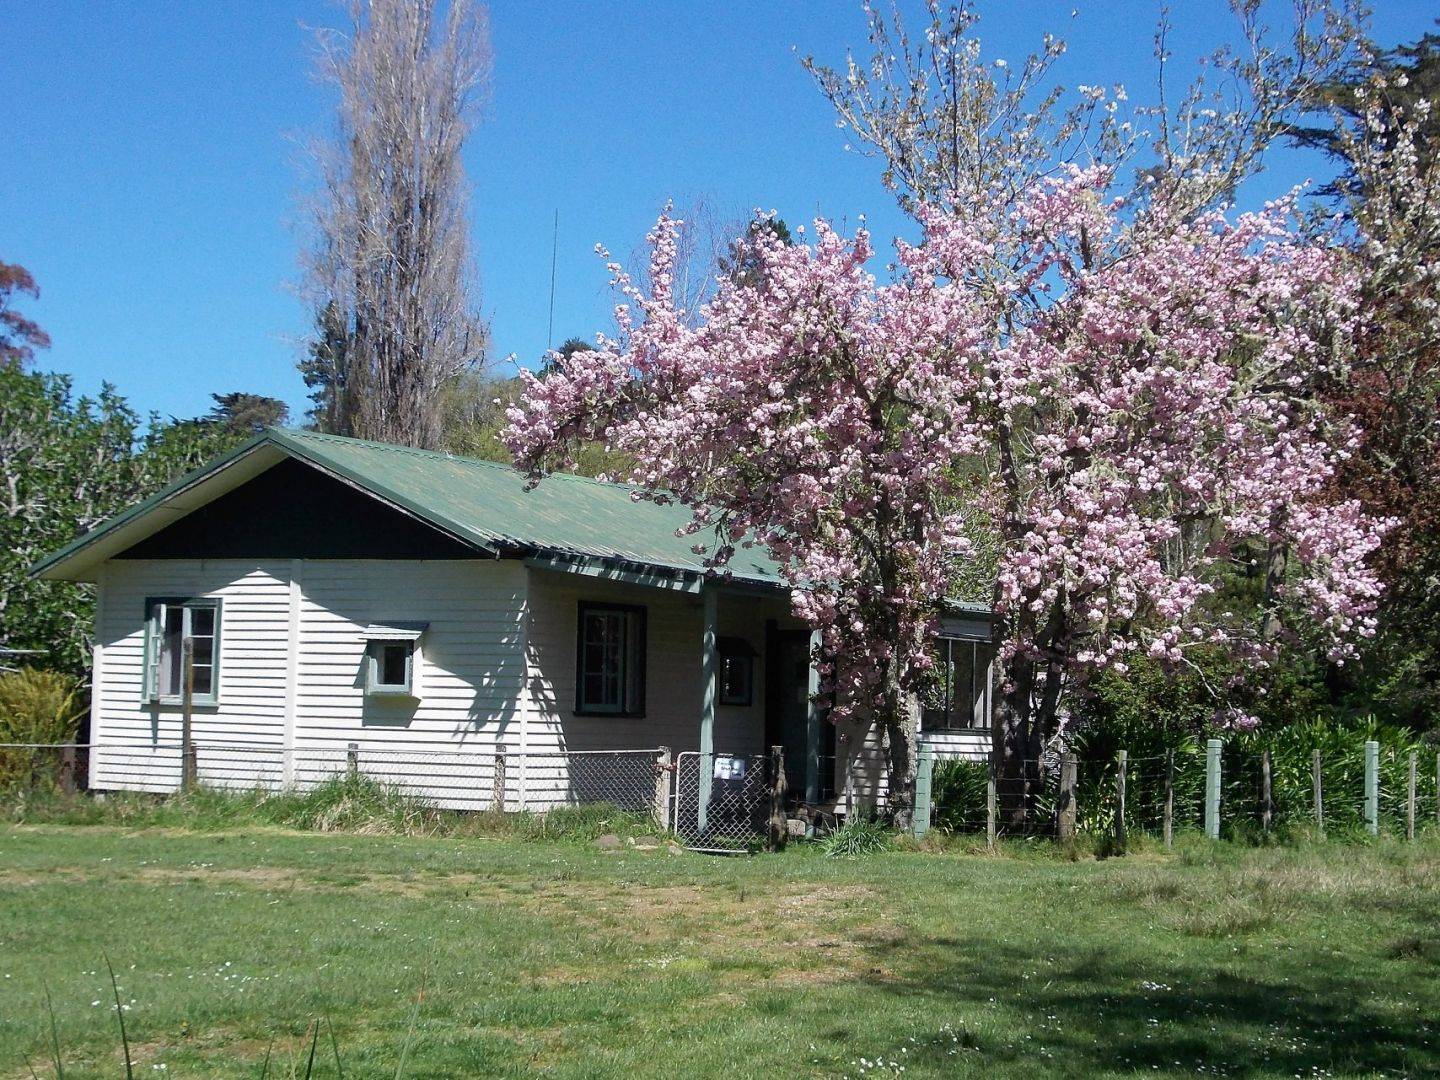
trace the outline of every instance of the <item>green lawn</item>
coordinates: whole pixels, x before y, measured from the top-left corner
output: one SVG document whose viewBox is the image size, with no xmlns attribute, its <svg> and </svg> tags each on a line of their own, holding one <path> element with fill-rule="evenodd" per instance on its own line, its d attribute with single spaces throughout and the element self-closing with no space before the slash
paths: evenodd
<svg viewBox="0 0 1440 1080">
<path fill-rule="evenodd" d="M 0 827 L 0 1077 L 52 1074 L 47 985 L 67 1077 L 124 1075 L 105 958 L 114 963 L 139 1076 L 258 1076 L 269 1049 L 272 1076 L 303 1072 L 312 1018 L 331 1023 L 345 1076 L 393 1076 L 408 1041 L 407 1077 L 546 1074 L 560 1077 L 719 1076 L 904 1076 L 1435 1075 L 1440 1072 L 1440 845 L 1391 843 L 1260 850 L 1187 842 L 1179 854 L 1069 863 L 1049 856 L 892 853 L 845 862 L 807 851 L 734 859 L 628 848 L 613 852 L 578 843 L 384 838 L 255 830 L 225 833 L 59 826 Z M 318 1045 L 315 1076 L 338 1074 L 327 1028 Z"/>
</svg>

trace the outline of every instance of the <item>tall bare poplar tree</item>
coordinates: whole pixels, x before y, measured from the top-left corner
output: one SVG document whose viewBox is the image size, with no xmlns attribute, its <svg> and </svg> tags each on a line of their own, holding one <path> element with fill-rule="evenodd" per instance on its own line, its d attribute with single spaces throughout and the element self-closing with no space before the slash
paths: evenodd
<svg viewBox="0 0 1440 1080">
<path fill-rule="evenodd" d="M 468 192 L 461 152 L 490 72 L 488 18 L 467 0 L 450 0 L 442 16 L 435 0 L 354 0 L 349 33 L 321 32 L 319 73 L 340 95 L 335 137 L 315 149 L 322 183 L 313 208 L 314 243 L 307 260 L 307 277 L 327 340 L 301 365 L 318 404 L 314 415 L 336 433 L 422 447 L 436 447 L 441 441 L 440 390 L 483 358 L 488 334 L 475 306 L 474 275 L 468 240 Z"/>
</svg>

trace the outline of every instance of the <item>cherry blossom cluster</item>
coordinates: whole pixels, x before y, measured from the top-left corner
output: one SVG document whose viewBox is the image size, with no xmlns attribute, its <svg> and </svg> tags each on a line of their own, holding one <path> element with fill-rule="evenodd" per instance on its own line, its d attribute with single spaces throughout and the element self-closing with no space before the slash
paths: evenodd
<svg viewBox="0 0 1440 1080">
<path fill-rule="evenodd" d="M 796 614 L 821 632 L 835 714 L 896 709 L 930 666 L 927 642 L 958 562 L 970 550 L 963 526 L 977 504 L 1002 537 L 994 603 L 1004 619 L 1006 661 L 1047 662 L 1075 681 L 1138 652 L 1177 663 L 1198 643 L 1256 648 L 1253 629 L 1212 608 L 1218 567 L 1248 544 L 1283 544 L 1293 565 L 1277 603 L 1318 627 L 1341 657 L 1356 637 L 1370 633 L 1378 583 L 1365 564 L 1382 531 L 1352 503 L 1326 501 L 1327 480 L 1355 442 L 1348 425 L 1319 408 L 1315 387 L 1338 373 L 1356 317 L 1355 284 L 1329 250 L 1300 237 L 1288 200 L 1230 220 L 1218 212 L 1185 219 L 1156 204 L 1132 213 L 1111 195 L 1105 170 L 1075 170 L 1037 186 L 1004 215 L 922 211 L 923 242 L 898 245 L 894 272 L 877 281 L 869 233 L 844 237 L 819 220 L 808 243 L 787 245 L 766 229 L 752 230 L 756 273 L 724 280 L 697 318 L 678 310 L 673 290 L 679 222 L 663 215 L 651 233 L 648 290 L 612 263 L 618 333 L 526 380 L 523 401 L 508 412 L 507 445 L 533 476 L 565 466 L 577 444 L 597 440 L 636 463 L 623 478 L 643 498 L 680 501 L 694 512 L 689 534 L 718 575 L 739 546 L 763 545 L 785 569 Z"/>
</svg>

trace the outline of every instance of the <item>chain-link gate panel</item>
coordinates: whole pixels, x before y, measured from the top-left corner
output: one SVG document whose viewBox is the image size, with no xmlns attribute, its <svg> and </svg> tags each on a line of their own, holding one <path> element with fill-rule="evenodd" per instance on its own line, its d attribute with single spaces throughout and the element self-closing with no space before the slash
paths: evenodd
<svg viewBox="0 0 1440 1080">
<path fill-rule="evenodd" d="M 762 844 L 767 836 L 770 807 L 770 786 L 767 780 L 767 758 L 763 755 L 749 756 L 684 752 L 677 756 L 673 826 L 678 839 L 688 847 L 699 850 L 722 851 L 745 851 Z"/>
</svg>

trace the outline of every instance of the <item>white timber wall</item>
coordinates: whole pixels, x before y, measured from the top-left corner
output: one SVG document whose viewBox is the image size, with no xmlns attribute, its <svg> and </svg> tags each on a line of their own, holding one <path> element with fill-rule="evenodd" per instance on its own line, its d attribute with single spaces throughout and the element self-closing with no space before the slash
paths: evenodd
<svg viewBox="0 0 1440 1080">
<path fill-rule="evenodd" d="M 495 750 L 520 746 L 525 675 L 524 628 L 525 571 L 519 563 L 481 560 L 427 561 L 317 560 L 113 560 L 101 576 L 92 732 L 91 786 L 99 790 L 174 791 L 180 777 L 180 708 L 142 703 L 145 599 L 160 596 L 220 597 L 223 601 L 220 648 L 219 704 L 192 711 L 201 782 L 221 787 L 277 786 L 291 777 L 302 788 L 346 768 L 352 746 L 362 772 L 399 783 L 445 807 L 474 808 L 491 805 Z M 416 698 L 400 700 L 373 698 L 364 693 L 365 626 L 394 621 L 427 622 L 416 663 Z"/>
<path fill-rule="evenodd" d="M 528 588 L 530 675 L 530 750 L 557 749 L 578 750 L 667 746 L 677 752 L 699 748 L 703 615 L 701 598 L 697 594 L 632 585 L 594 577 L 531 568 Z M 646 684 L 644 717 L 626 718 L 575 715 L 575 666 L 580 602 L 633 604 L 646 609 Z M 765 619 L 787 614 L 788 604 L 764 597 L 721 593 L 718 601 L 718 635 L 742 638 L 756 651 L 752 705 L 744 706 L 717 705 L 715 745 L 719 753 L 754 754 L 764 752 Z"/>
<path fill-rule="evenodd" d="M 181 709 L 143 703 L 146 598 L 170 596 L 202 596 L 223 598 L 219 707 L 196 707 L 193 713 L 193 738 L 197 744 L 255 746 L 255 752 L 246 755 L 261 774 L 254 780 L 271 781 L 281 776 L 286 708 L 285 677 L 289 593 L 288 562 L 170 560 L 160 561 L 116 560 L 107 564 L 101 580 L 97 619 L 97 656 L 92 708 L 91 742 L 98 745 L 90 764 L 90 785 L 99 790 L 126 789 L 159 792 L 174 790 L 180 778 Z"/>
<path fill-rule="evenodd" d="M 950 758 L 983 761 L 989 756 L 992 744 L 991 733 L 987 730 L 968 731 L 964 730 L 943 730 L 920 731 L 920 743 L 931 747 L 937 760 Z"/>
<path fill-rule="evenodd" d="M 396 783 L 446 808 L 476 809 L 491 806 L 496 749 L 519 747 L 524 677 L 523 620 L 525 581 L 523 567 L 514 561 L 306 560 L 301 567 L 294 729 L 296 782 L 302 787 L 342 768 L 353 744 L 363 773 Z M 371 623 L 428 622 L 418 649 L 413 700 L 369 696 L 364 692 L 365 627 Z"/>
</svg>

